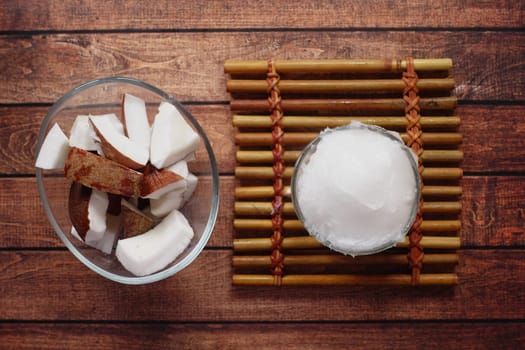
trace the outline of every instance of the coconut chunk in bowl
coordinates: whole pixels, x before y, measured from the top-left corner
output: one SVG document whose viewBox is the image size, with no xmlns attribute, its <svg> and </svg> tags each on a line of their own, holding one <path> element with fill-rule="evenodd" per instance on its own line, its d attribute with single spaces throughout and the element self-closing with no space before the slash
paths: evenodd
<svg viewBox="0 0 525 350">
<path fill-rule="evenodd" d="M 162 280 L 175 274 L 190 264 L 201 252 L 211 236 L 217 216 L 219 201 L 219 181 L 217 165 L 210 141 L 198 121 L 174 98 L 152 85 L 132 78 L 112 77 L 90 81 L 69 91 L 52 106 L 43 121 L 38 135 L 36 169 L 37 185 L 44 209 L 53 229 L 71 253 L 90 269 L 108 279 L 125 284 L 146 284 Z"/>
</svg>

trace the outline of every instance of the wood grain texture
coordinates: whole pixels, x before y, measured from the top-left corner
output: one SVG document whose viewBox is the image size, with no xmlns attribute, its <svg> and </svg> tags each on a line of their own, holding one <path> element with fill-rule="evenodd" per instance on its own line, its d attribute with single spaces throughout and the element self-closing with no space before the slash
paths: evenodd
<svg viewBox="0 0 525 350">
<path fill-rule="evenodd" d="M 506 177 L 496 176 L 467 176 L 462 181 L 463 190 L 461 219 L 462 227 L 459 234 L 462 246 L 479 247 L 494 246 L 513 247 L 525 247 L 525 181 L 520 177 L 510 176 Z M 0 239 L 0 248 L 42 247 L 63 247 L 47 220 L 41 205 L 34 178 L 1 178 L 0 183 L 0 225 L 3 229 Z M 234 202 L 233 193 L 236 184 L 233 176 L 221 176 L 219 215 L 215 228 L 207 247 L 232 247 Z M 63 179 L 57 178 L 53 183 L 57 190 L 48 192 L 57 194 L 60 188 L 65 187 Z M 56 194 L 54 200 L 63 202 L 62 206 L 66 209 L 66 198 L 61 198 Z"/>
<path fill-rule="evenodd" d="M 463 209 L 461 215 L 462 228 L 460 234 L 465 245 L 505 246 L 507 242 L 511 241 L 515 242 L 519 241 L 521 246 L 525 245 L 525 182 L 523 177 L 478 177 L 470 185 L 467 178 L 463 179 L 464 189 L 462 199 Z"/>
<path fill-rule="evenodd" d="M 64 2 L 56 0 L 42 3 L 36 3 L 29 1 L 18 0 L 3 3 L 0 7 L 0 30 L 74 30 L 78 28 L 89 30 L 135 29 L 212 29 L 235 28 L 239 29 L 270 28 L 355 28 L 460 27 L 522 27 L 523 8 L 518 1 L 481 2 L 473 0 L 465 1 L 456 0 L 452 1 L 441 0 L 430 3 L 420 0 L 404 4 L 393 0 L 371 1 L 361 0 L 349 2 L 338 0 L 323 4 L 314 0 L 275 1 L 270 7 L 263 1 L 240 2 L 236 1 L 207 2 L 202 0 L 196 1 L 179 1 L 175 3 L 166 0 L 151 2 L 138 1 L 114 2 L 105 2 L 93 0 L 78 2 Z"/>
<path fill-rule="evenodd" d="M 525 341 L 525 324 L 521 322 L 507 322 L 503 325 L 493 322 L 470 323 L 452 322 L 443 323 L 433 322 L 400 322 L 383 324 L 357 323 L 342 324 L 338 323 L 312 323 L 300 324 L 294 323 L 248 324 L 236 323 L 220 324 L 214 323 L 192 324 L 100 324 L 65 324 L 61 323 L 41 324 L 36 323 L 22 324 L 4 324 L 0 329 L 0 349 L 26 349 L 45 348 L 51 341 L 55 348 L 68 349 L 92 349 L 95 343 L 98 349 L 125 348 L 129 350 L 150 348 L 165 349 L 263 349 L 313 350 L 328 348 L 335 350 L 340 349 L 376 349 L 380 350 L 401 349 L 418 349 L 422 343 L 426 350 L 441 350 L 449 347 L 451 339 L 455 339 L 454 349 L 460 350 L 483 349 L 518 349 Z"/>
<path fill-rule="evenodd" d="M 39 129 L 44 118 L 50 107 L 0 107 L 0 174 L 34 174 L 35 152 Z M 231 126 L 231 118 L 227 106 L 216 105 L 208 106 L 186 106 L 199 122 L 207 135 L 214 150 L 215 155 L 218 161 L 219 173 L 233 172 L 235 160 L 234 130 Z M 63 130 L 68 134 L 69 130 Z"/>
<path fill-rule="evenodd" d="M 136 1 L 58 0 L 40 1 L 0 1 L 0 227 L 0 349 L 90 348 L 263 349 L 396 349 L 519 349 L 525 342 L 525 143 L 524 139 L 525 63 L 524 2 L 512 0 L 447 0 L 401 2 L 394 0 L 319 1 L 315 0 L 264 1 Z M 235 148 L 223 64 L 226 59 L 250 60 L 257 59 L 402 58 L 409 55 L 419 58 L 451 57 L 455 64 L 449 75 L 458 83 L 453 93 L 461 102 L 455 112 L 462 118 L 458 132 L 463 133 L 463 187 L 458 275 L 461 283 L 456 287 L 410 288 L 388 287 L 306 287 L 288 288 L 232 287 L 232 231 Z M 50 103 L 78 84 L 98 77 L 116 75 L 131 76 L 152 83 L 186 103 L 210 136 L 221 171 L 221 205 L 216 229 L 204 252 L 192 265 L 166 281 L 144 286 L 123 286 L 101 278 L 78 262 L 63 246 L 46 220 L 36 189 L 33 164 L 38 127 Z M 432 272 L 432 266 L 426 265 L 423 272 Z M 62 178 L 53 183 L 59 189 Z"/>
<path fill-rule="evenodd" d="M 77 320 L 140 321 L 150 320 L 183 322 L 298 321 L 404 320 L 427 320 L 431 319 L 452 320 L 522 320 L 524 313 L 525 263 L 523 250 L 475 250 L 459 251 L 459 263 L 457 267 L 460 283 L 457 287 L 423 287 L 419 288 L 383 287 L 304 287 L 294 288 L 232 287 L 231 282 L 231 251 L 227 250 L 203 251 L 196 262 L 175 276 L 154 285 L 132 286 L 121 285 L 104 279 L 87 269 L 67 251 L 0 251 L 0 320 Z"/>
<path fill-rule="evenodd" d="M 94 78 L 117 75 L 134 77 L 152 83 L 183 101 L 225 101 L 229 99 L 226 89 L 226 78 L 222 68 L 226 59 L 265 59 L 272 56 L 279 59 L 368 58 L 402 58 L 408 55 L 424 58 L 435 57 L 452 57 L 455 66 L 450 72 L 457 82 L 455 93 L 462 100 L 491 100 L 522 101 L 525 96 L 525 72 L 522 68 L 524 64 L 525 34 L 521 32 L 419 31 L 398 32 L 394 31 L 367 31 L 345 32 L 336 31 L 244 32 L 204 32 L 75 34 L 0 35 L 0 70 L 5 78 L 0 81 L 0 103 L 23 103 L 34 102 L 51 103 L 73 87 Z M 147 50 L 136 43 L 145 43 Z"/>
<path fill-rule="evenodd" d="M 521 133 L 525 131 L 525 121 L 522 116 L 525 112 L 525 106 L 501 106 L 483 105 L 469 106 L 461 105 L 456 109 L 456 113 L 461 119 L 461 124 L 458 130 L 463 136 L 463 142 L 460 146 L 464 153 L 464 159 L 460 166 L 467 172 L 525 172 L 525 138 L 521 137 Z M 20 107 L 0 107 L 0 174 L 34 174 L 35 145 L 40 125 L 49 107 Z M 234 172 L 236 147 L 234 143 L 235 129 L 232 125 L 232 114 L 228 107 L 223 105 L 187 105 L 189 110 L 203 127 L 209 138 L 216 156 L 220 173 L 225 174 L 230 174 Z"/>
</svg>

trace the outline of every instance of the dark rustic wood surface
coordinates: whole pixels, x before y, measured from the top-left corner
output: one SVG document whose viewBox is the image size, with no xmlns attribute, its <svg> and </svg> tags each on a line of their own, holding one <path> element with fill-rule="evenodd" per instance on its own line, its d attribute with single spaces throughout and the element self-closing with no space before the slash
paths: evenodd
<svg viewBox="0 0 525 350">
<path fill-rule="evenodd" d="M 375 1 L 223 1 L 27 1 L 16 0 L 0 2 L 0 349 L 44 348 L 163 348 L 192 349 L 203 348 L 376 349 L 411 348 L 446 349 L 518 349 L 525 343 L 525 67 L 524 1 L 510 1 Z M 455 111 L 462 119 L 464 162 L 460 262 L 456 269 L 461 283 L 455 287 L 416 288 L 384 287 L 334 287 L 272 288 L 231 286 L 232 229 L 235 149 L 222 64 L 227 59 L 304 58 L 395 58 L 407 56 L 452 58 L 459 106 Z M 189 267 L 168 280 L 147 286 L 124 286 L 105 280 L 86 268 L 69 253 L 52 230 L 40 204 L 34 176 L 35 141 L 40 122 L 53 102 L 69 89 L 94 77 L 126 75 L 150 82 L 182 100 L 206 130 L 215 149 L 221 176 L 221 207 L 216 229 L 203 254 Z"/>
</svg>

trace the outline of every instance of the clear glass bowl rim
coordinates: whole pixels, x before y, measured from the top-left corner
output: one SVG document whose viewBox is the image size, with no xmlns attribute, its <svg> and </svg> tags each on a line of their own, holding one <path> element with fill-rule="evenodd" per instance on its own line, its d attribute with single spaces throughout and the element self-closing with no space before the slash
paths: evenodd
<svg viewBox="0 0 525 350">
<path fill-rule="evenodd" d="M 134 78 L 124 77 L 105 77 L 86 82 L 70 90 L 54 103 L 47 113 L 41 125 L 38 136 L 36 148 L 36 154 L 38 154 L 44 140 L 49 122 L 54 114 L 72 97 L 88 89 L 98 85 L 111 84 L 131 84 L 145 89 L 159 96 L 177 107 L 192 124 L 199 134 L 210 159 L 212 186 L 213 190 L 211 208 L 207 223 L 200 239 L 190 253 L 183 259 L 169 268 L 147 276 L 137 277 L 122 276 L 108 271 L 94 264 L 86 258 L 67 237 L 62 231 L 51 210 L 45 191 L 41 169 L 35 167 L 38 191 L 47 217 L 55 232 L 73 255 L 91 270 L 110 280 L 124 284 L 139 285 L 156 282 L 167 278 L 182 270 L 195 260 L 204 248 L 212 234 L 218 214 L 219 202 L 219 178 L 216 160 L 212 147 L 204 131 L 196 119 L 187 111 L 185 107 L 171 96 L 155 86 Z"/>
</svg>

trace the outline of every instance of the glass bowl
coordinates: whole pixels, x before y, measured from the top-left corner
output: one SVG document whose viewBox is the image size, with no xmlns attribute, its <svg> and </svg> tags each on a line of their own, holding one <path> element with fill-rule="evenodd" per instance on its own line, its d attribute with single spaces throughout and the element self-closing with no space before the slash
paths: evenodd
<svg viewBox="0 0 525 350">
<path fill-rule="evenodd" d="M 398 134 L 374 125 L 369 125 L 357 122 L 352 123 L 332 129 L 327 129 L 308 144 L 302 151 L 297 159 L 291 181 L 291 192 L 293 205 L 298 218 L 304 225 L 307 232 L 325 246 L 342 254 L 354 256 L 375 254 L 390 248 L 401 241 L 409 231 L 416 217 L 419 205 L 419 200 L 421 192 L 421 186 L 416 155 L 406 146 Z M 308 226 L 304 211 L 301 207 L 301 203 L 298 193 L 298 185 L 299 179 L 308 165 L 319 144 L 324 138 L 333 133 L 348 131 L 350 129 L 364 129 L 371 132 L 376 136 L 394 141 L 394 144 L 398 144 L 407 160 L 407 171 L 414 179 L 413 197 L 409 204 L 407 221 L 402 225 L 401 232 L 393 231 L 374 245 L 358 244 L 351 248 L 333 242 L 328 238 L 329 234 L 326 232 L 318 232 L 313 228 Z M 322 206 L 325 204 L 317 201 L 317 206 Z M 362 152 L 362 149 L 356 149 L 356 152 Z M 326 169 L 326 173 L 330 173 L 330 169 Z M 348 230 L 356 230 L 348 226 Z M 323 209 L 319 207 L 320 212 Z"/>
<path fill-rule="evenodd" d="M 104 277 L 117 282 L 135 285 L 151 283 L 170 277 L 190 264 L 201 253 L 212 233 L 217 217 L 219 201 L 219 179 L 216 161 L 213 150 L 208 138 L 196 119 L 175 99 L 161 90 L 147 83 L 130 78 L 118 77 L 110 77 L 95 80 L 85 83 L 71 90 L 58 100 L 50 109 L 42 123 L 37 140 L 36 152 L 37 156 L 47 133 L 56 122 L 67 136 L 77 115 L 115 113 L 120 117 L 123 94 L 128 93 L 145 100 L 150 123 L 156 114 L 160 102 L 169 102 L 179 110 L 189 124 L 200 137 L 201 141 L 196 152 L 196 159 L 188 163 L 189 170 L 198 177 L 198 185 L 193 195 L 180 211 L 185 215 L 194 231 L 194 235 L 189 245 L 175 260 L 162 270 L 146 276 L 139 277 L 132 274 L 123 267 L 115 256 L 115 250 L 109 255 L 86 245 L 71 234 L 72 225 L 68 213 L 68 199 L 71 181 L 65 178 L 63 170 L 44 170 L 36 168 L 37 185 L 45 212 L 56 233 L 73 255 L 89 268 Z"/>
</svg>

